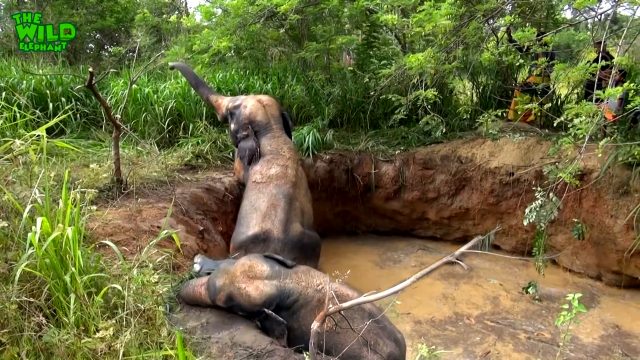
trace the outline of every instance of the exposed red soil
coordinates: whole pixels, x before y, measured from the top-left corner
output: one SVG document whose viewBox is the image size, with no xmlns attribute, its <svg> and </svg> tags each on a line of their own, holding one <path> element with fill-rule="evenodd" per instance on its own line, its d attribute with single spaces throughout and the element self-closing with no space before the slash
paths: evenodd
<svg viewBox="0 0 640 360">
<path fill-rule="evenodd" d="M 228 244 L 232 234 L 242 194 L 241 188 L 231 172 L 220 172 L 197 177 L 198 181 L 181 184 L 172 189 L 165 189 L 139 199 L 127 198 L 109 206 L 105 206 L 92 217 L 89 227 L 94 238 L 101 240 L 109 240 L 116 244 L 125 256 L 132 256 L 139 253 L 164 230 L 175 230 L 179 236 L 181 256 L 177 256 L 177 270 L 184 270 L 191 265 L 191 261 L 196 254 L 203 253 L 215 258 L 223 258 L 228 256 Z M 162 247 L 178 250 L 173 239 L 168 236 L 158 243 Z"/>
<path fill-rule="evenodd" d="M 303 160 L 314 202 L 314 215 L 317 230 L 322 236 L 365 232 L 403 234 L 453 241 L 462 241 L 487 232 L 497 225 L 502 227 L 493 244 L 511 253 L 526 254 L 530 252 L 534 228 L 522 224 L 524 210 L 534 199 L 534 186 L 544 184 L 543 166 L 557 160 L 546 155 L 550 144 L 536 136 L 516 139 L 468 139 L 430 146 L 399 154 L 389 159 L 376 158 L 368 154 L 332 153 Z M 561 266 L 614 285 L 640 286 L 640 253 L 624 256 L 636 237 L 632 222 L 625 219 L 639 202 L 635 191 L 638 187 L 629 170 L 617 166 L 596 182 L 603 159 L 589 153 L 582 161 L 581 190 L 561 186 L 556 195 L 563 198 L 563 205 L 557 220 L 549 227 L 549 254 L 559 254 L 555 259 Z M 125 250 L 125 254 L 135 253 L 159 234 L 170 207 L 172 211 L 166 226 L 179 231 L 185 266 L 198 251 L 213 257 L 225 257 L 243 190 L 230 173 L 217 172 L 200 178 L 197 182 L 177 186 L 175 190 L 157 194 L 145 199 L 128 199 L 112 208 L 101 211 L 92 221 L 94 237 L 101 240 L 109 239 Z M 584 241 L 576 241 L 571 233 L 574 219 L 578 219 L 588 227 Z M 172 246 L 170 240 L 164 240 L 165 246 Z"/>
<path fill-rule="evenodd" d="M 426 147 L 383 160 L 364 154 L 332 154 L 305 161 L 314 203 L 314 217 L 321 235 L 369 232 L 403 234 L 453 241 L 462 241 L 487 232 L 499 224 L 503 229 L 496 237 L 494 244 L 509 252 L 529 255 L 535 228 L 522 226 L 525 208 L 534 200 L 534 186 L 544 186 L 543 166 L 558 160 L 547 156 L 550 143 L 536 137 L 515 140 L 505 138 L 495 141 L 484 139 L 468 139 Z M 555 194 L 564 200 L 559 215 L 549 228 L 548 254 L 559 254 L 555 259 L 561 266 L 613 285 L 637 286 L 640 282 L 640 253 L 624 256 L 636 238 L 632 221 L 625 221 L 639 201 L 633 190 L 637 188 L 630 170 L 618 166 L 598 180 L 601 163 L 607 159 L 590 152 L 581 162 L 581 190 L 561 185 Z M 584 241 L 577 241 L 572 234 L 573 219 L 579 219 L 588 229 Z"/>
</svg>

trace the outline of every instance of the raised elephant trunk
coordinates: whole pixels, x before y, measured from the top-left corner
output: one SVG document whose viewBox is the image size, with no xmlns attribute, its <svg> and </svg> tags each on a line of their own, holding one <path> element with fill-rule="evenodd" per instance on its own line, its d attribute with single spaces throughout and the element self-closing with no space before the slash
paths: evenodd
<svg viewBox="0 0 640 360">
<path fill-rule="evenodd" d="M 186 304 L 200 306 L 212 306 L 213 304 L 208 292 L 208 284 L 209 276 L 194 279 L 187 282 L 183 285 L 179 293 L 179 298 L 183 300 Z"/>
<path fill-rule="evenodd" d="M 194 90 L 204 101 L 209 103 L 214 107 L 219 120 L 223 120 L 224 106 L 227 97 L 224 96 L 217 93 L 212 89 L 186 64 L 179 62 L 171 62 L 168 67 L 172 70 L 177 69 L 183 75 Z"/>
</svg>

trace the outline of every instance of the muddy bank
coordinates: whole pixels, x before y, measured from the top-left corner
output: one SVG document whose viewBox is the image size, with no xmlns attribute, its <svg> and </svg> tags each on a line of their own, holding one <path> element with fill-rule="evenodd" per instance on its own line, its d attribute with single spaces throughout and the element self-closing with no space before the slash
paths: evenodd
<svg viewBox="0 0 640 360">
<path fill-rule="evenodd" d="M 452 241 L 462 241 L 489 231 L 499 224 L 503 229 L 496 238 L 495 245 L 508 252 L 522 255 L 529 254 L 534 231 L 534 226 L 525 227 L 522 222 L 525 209 L 534 199 L 534 186 L 545 184 L 544 166 L 557 160 L 546 156 L 550 143 L 535 137 L 515 139 L 503 138 L 497 141 L 482 139 L 468 139 L 426 147 L 384 160 L 365 154 L 331 154 L 304 161 L 314 201 L 314 215 L 318 230 L 323 236 L 350 233 L 374 233 L 401 234 Z M 558 218 L 549 228 L 548 254 L 559 254 L 555 259 L 561 266 L 612 285 L 640 286 L 640 252 L 625 257 L 635 238 L 632 221 L 624 222 L 639 201 L 630 171 L 619 166 L 594 183 L 600 173 L 600 163 L 607 160 L 591 153 L 582 161 L 581 189 L 562 186 L 556 195 L 564 200 Z M 588 229 L 584 241 L 577 241 L 572 234 L 573 219 L 579 219 Z"/>
<path fill-rule="evenodd" d="M 497 141 L 485 139 L 467 139 L 422 148 L 386 159 L 379 159 L 367 154 L 332 153 L 303 160 L 314 202 L 314 216 L 317 229 L 322 236 L 365 233 L 400 234 L 458 242 L 487 232 L 499 224 L 503 229 L 495 239 L 495 246 L 518 255 L 529 255 L 534 228 L 522 225 L 524 211 L 534 198 L 534 186 L 544 183 L 543 166 L 557 160 L 546 156 L 550 143 L 535 137 L 515 139 L 503 138 Z M 615 168 L 597 181 L 601 162 L 605 160 L 589 153 L 582 164 L 582 190 L 564 187 L 559 190 L 558 197 L 564 197 L 559 217 L 549 228 L 548 251 L 561 266 L 612 285 L 640 286 L 640 251 L 625 257 L 635 238 L 632 220 L 624 222 L 638 201 L 630 170 Z M 132 199 L 97 214 L 92 221 L 93 234 L 100 239 L 109 239 L 133 254 L 159 233 L 163 226 L 178 230 L 181 238 L 184 264 L 189 262 L 198 251 L 217 258 L 226 256 L 241 197 L 242 190 L 230 173 L 217 172 L 199 176 L 166 192 L 142 199 Z M 571 233 L 574 219 L 578 219 L 587 226 L 586 239 L 577 242 Z M 165 245 L 173 246 L 168 238 Z M 165 220 L 170 208 L 171 216 Z"/>
<path fill-rule="evenodd" d="M 102 240 L 110 240 L 116 244 L 125 256 L 134 256 L 139 253 L 164 230 L 176 231 L 180 240 L 180 249 L 176 247 L 173 239 L 168 236 L 159 242 L 160 246 L 176 253 L 176 269 L 181 271 L 191 267 L 191 261 L 196 254 L 201 253 L 214 258 L 223 258 L 228 256 L 228 246 L 234 227 L 243 190 L 230 171 L 204 174 L 197 174 L 161 191 L 147 194 L 142 198 L 127 197 L 115 203 L 102 206 L 89 220 L 89 231 L 94 238 Z"/>
</svg>

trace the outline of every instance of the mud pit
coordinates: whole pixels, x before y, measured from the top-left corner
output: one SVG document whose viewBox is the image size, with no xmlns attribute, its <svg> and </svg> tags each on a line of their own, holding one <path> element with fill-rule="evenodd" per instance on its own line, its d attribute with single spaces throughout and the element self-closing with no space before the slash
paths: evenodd
<svg viewBox="0 0 640 360">
<path fill-rule="evenodd" d="M 591 310 L 574 333 L 570 358 L 639 358 L 640 318 L 638 290 L 618 290 L 601 284 L 632 287 L 640 285 L 640 252 L 627 253 L 635 238 L 633 224 L 624 220 L 637 203 L 638 182 L 627 169 L 617 168 L 598 180 L 599 164 L 607 159 L 590 154 L 582 162 L 583 189 L 561 188 L 559 195 L 565 196 L 559 218 L 549 227 L 549 252 L 560 266 L 602 282 L 567 273 L 552 265 L 544 278 L 538 279 L 532 264 L 483 254 L 465 257 L 472 270 L 464 275 L 459 268 L 444 268 L 401 295 L 388 312 L 407 338 L 409 356 L 418 340 L 451 352 L 444 357 L 505 359 L 520 358 L 553 358 L 557 352 L 558 332 L 552 322 L 566 293 L 579 291 L 585 294 L 584 301 Z M 550 144 L 536 138 L 492 141 L 480 139 L 463 140 L 429 147 L 382 160 L 367 154 L 330 154 L 303 161 L 313 196 L 316 228 L 324 239 L 320 269 L 328 273 L 352 271 L 346 281 L 363 292 L 391 285 L 453 249 L 457 244 L 502 225 L 493 245 L 511 254 L 528 255 L 534 228 L 522 226 L 523 211 L 533 199 L 533 187 L 544 180 L 543 166 L 558 160 L 544 156 Z M 216 258 L 226 257 L 242 192 L 229 171 L 195 175 L 173 188 L 138 199 L 128 199 L 99 213 L 92 221 L 94 238 L 114 241 L 127 256 L 137 253 L 166 226 L 179 231 L 183 248 L 176 271 L 186 271 L 194 255 L 200 252 Z M 186 307 L 174 319 L 179 326 L 188 327 L 201 352 L 219 359 L 262 359 L 301 358 L 258 333 L 251 323 L 230 315 Z M 364 233 L 399 234 L 435 239 L 440 242 L 391 238 L 334 238 L 346 234 L 355 235 Z M 518 292 L 531 279 L 537 279 L 542 287 L 542 303 L 536 303 Z M 586 240 L 576 241 L 570 233 L 573 218 L 579 218 L 588 228 Z M 172 249 L 172 240 L 166 240 L 163 245 Z"/>
<path fill-rule="evenodd" d="M 553 359 L 558 351 L 560 335 L 554 324 L 554 320 L 567 293 L 583 292 L 582 301 L 590 311 L 580 316 L 581 322 L 576 327 L 564 358 L 577 359 L 640 359 L 640 291 L 620 290 L 590 279 L 564 271 L 556 266 L 547 267 L 544 277 L 538 276 L 531 262 L 488 255 L 466 254 L 463 261 L 471 267 L 468 272 L 454 265 L 445 266 L 392 299 L 380 303 L 383 308 L 388 307 L 387 315 L 402 332 L 407 342 L 408 359 L 415 359 L 417 344 L 421 342 L 449 352 L 442 354 L 442 359 Z M 361 292 L 384 289 L 389 287 L 454 251 L 459 245 L 429 240 L 395 237 L 363 236 L 359 237 L 335 237 L 324 240 L 320 269 L 337 277 L 346 277 L 347 282 Z M 521 288 L 531 280 L 538 281 L 541 301 L 537 302 L 521 292 Z"/>
</svg>

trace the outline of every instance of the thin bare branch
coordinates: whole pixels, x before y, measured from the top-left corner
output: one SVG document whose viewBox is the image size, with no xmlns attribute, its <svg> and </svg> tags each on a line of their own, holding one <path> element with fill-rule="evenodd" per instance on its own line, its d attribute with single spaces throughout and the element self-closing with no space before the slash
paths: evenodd
<svg viewBox="0 0 640 360">
<path fill-rule="evenodd" d="M 86 88 L 90 90 L 93 95 L 97 100 L 105 113 L 106 116 L 113 125 L 112 143 L 112 149 L 114 165 L 114 179 L 116 184 L 116 188 L 118 192 L 125 190 L 125 186 L 122 175 L 120 153 L 120 139 L 123 127 L 119 116 L 114 116 L 110 106 L 97 89 L 94 70 L 90 66 L 89 71 L 89 75 L 85 85 Z"/>
</svg>

